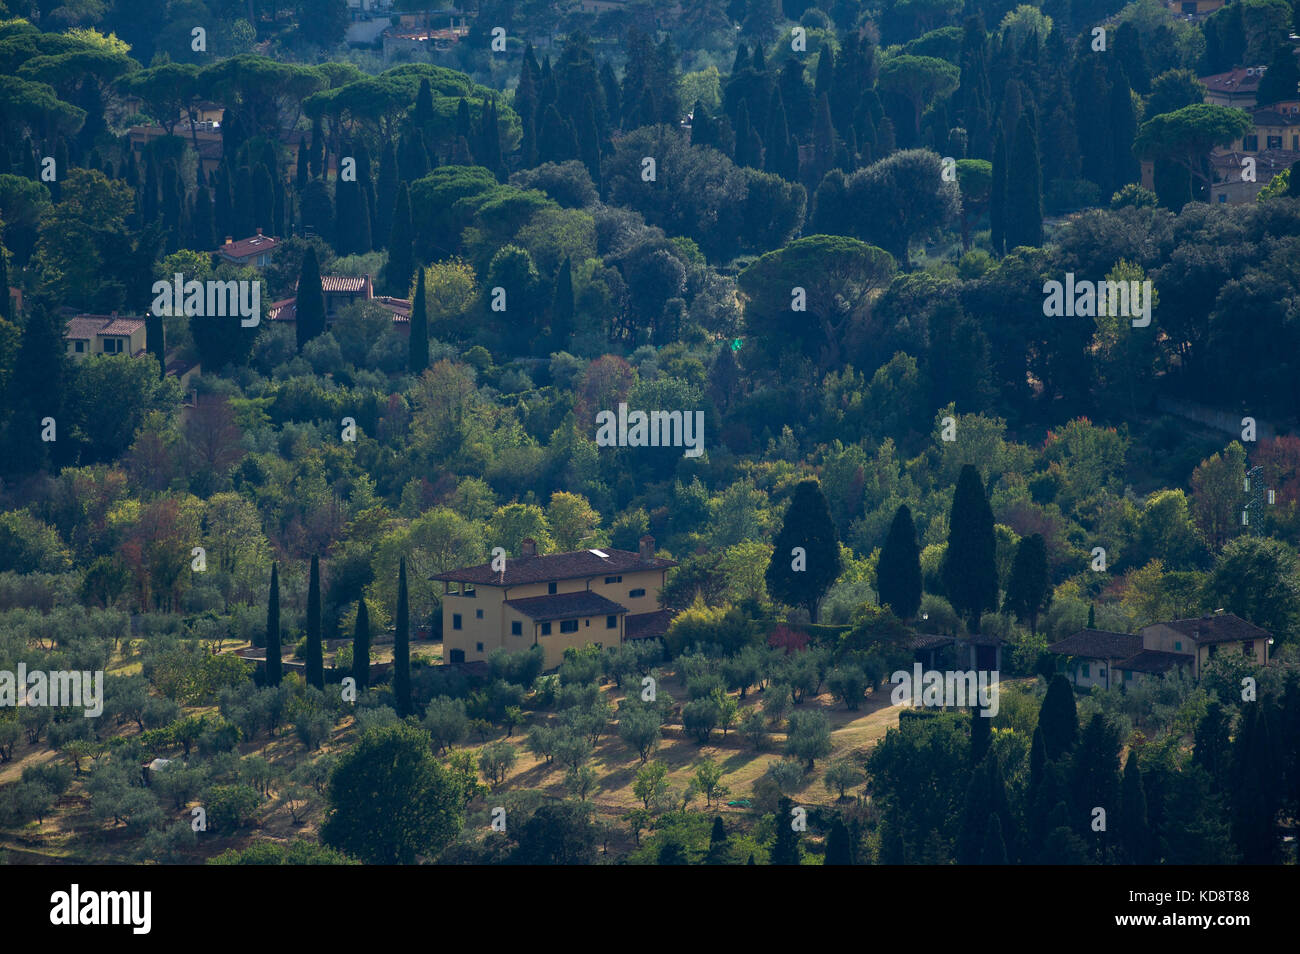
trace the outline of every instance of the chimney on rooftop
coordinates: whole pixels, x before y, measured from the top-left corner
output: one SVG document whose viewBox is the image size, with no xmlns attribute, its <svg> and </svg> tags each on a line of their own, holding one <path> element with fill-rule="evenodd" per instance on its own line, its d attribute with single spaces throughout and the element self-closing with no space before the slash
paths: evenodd
<svg viewBox="0 0 1300 954">
<path fill-rule="evenodd" d="M 639 554 L 641 562 L 646 563 L 650 563 L 654 561 L 655 557 L 655 538 L 648 534 L 641 537 L 639 541 Z"/>
<path fill-rule="evenodd" d="M 258 227 L 256 230 L 256 235 L 261 237 L 262 233 L 262 228 Z"/>
<path fill-rule="evenodd" d="M 522 557 L 526 558 L 531 557 L 536 557 L 537 553 L 536 542 L 533 538 L 525 538 L 521 543 L 522 553 Z"/>
<path fill-rule="evenodd" d="M 225 236 L 225 240 L 224 245 L 230 245 L 233 241 L 232 236 L 229 235 Z"/>
</svg>

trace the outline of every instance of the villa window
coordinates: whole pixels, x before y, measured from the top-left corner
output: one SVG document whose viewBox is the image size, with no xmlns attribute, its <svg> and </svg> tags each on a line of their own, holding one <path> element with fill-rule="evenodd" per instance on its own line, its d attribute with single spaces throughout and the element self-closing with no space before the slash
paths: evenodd
<svg viewBox="0 0 1300 954">
<path fill-rule="evenodd" d="M 561 621 L 560 628 L 561 633 L 569 633 L 576 632 L 579 628 L 577 619 Z"/>
<path fill-rule="evenodd" d="M 114 338 L 105 338 L 103 341 L 103 353 L 108 354 L 117 354 L 122 352 L 122 343 L 120 339 Z"/>
<path fill-rule="evenodd" d="M 557 588 L 558 584 L 555 582 L 548 582 L 548 595 L 555 595 L 557 592 Z"/>
<path fill-rule="evenodd" d="M 622 582 L 622 578 L 621 574 L 616 576 L 608 576 L 604 578 L 604 584 L 614 584 Z"/>
<path fill-rule="evenodd" d="M 517 636 L 522 636 L 522 623 L 516 620 L 511 622 L 511 634 Z"/>
<path fill-rule="evenodd" d="M 629 590 L 629 598 L 635 598 L 644 597 L 647 591 L 643 588 Z"/>
<path fill-rule="evenodd" d="M 484 619 L 484 613 L 482 609 L 476 609 L 476 619 Z"/>
<path fill-rule="evenodd" d="M 1175 641 L 1174 648 L 1176 652 L 1182 652 L 1182 645 L 1181 641 Z"/>
<path fill-rule="evenodd" d="M 484 652 L 484 644 L 481 642 L 476 642 L 476 651 L 480 653 Z"/>
<path fill-rule="evenodd" d="M 1255 652 L 1254 649 L 1254 641 L 1245 641 L 1243 644 L 1243 654 L 1249 657 L 1253 657 Z"/>
<path fill-rule="evenodd" d="M 547 636 L 551 634 L 551 622 L 545 622 L 541 624 L 540 630 L 542 636 Z"/>
<path fill-rule="evenodd" d="M 462 618 L 461 614 L 453 614 L 452 621 L 453 630 L 462 630 Z"/>
<path fill-rule="evenodd" d="M 617 615 L 610 615 L 606 617 L 606 628 L 609 629 L 617 628 Z"/>
<path fill-rule="evenodd" d="M 1089 663 L 1083 663 L 1080 668 L 1081 676 L 1084 678 L 1091 678 L 1091 668 Z"/>
</svg>

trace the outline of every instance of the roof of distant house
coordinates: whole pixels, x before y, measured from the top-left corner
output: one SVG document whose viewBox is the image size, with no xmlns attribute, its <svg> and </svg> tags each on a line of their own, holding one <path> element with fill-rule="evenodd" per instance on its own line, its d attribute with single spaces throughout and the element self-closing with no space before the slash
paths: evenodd
<svg viewBox="0 0 1300 954">
<path fill-rule="evenodd" d="M 365 291 L 370 282 L 369 276 L 358 277 L 348 276 L 325 275 L 321 277 L 322 291 L 328 293 L 335 293 L 346 292 L 357 293 Z"/>
<path fill-rule="evenodd" d="M 581 616 L 594 616 L 626 614 L 627 608 L 592 591 L 583 590 L 574 592 L 504 601 L 506 605 L 535 621 L 544 621 Z"/>
<path fill-rule="evenodd" d="M 267 312 L 267 320 L 272 321 L 296 321 L 296 297 L 281 300 L 270 305 Z"/>
<path fill-rule="evenodd" d="M 1217 613 L 1201 617 L 1178 620 L 1152 625 L 1164 625 L 1190 638 L 1200 644 L 1235 641 L 1245 641 L 1269 638 L 1269 632 L 1231 613 Z"/>
<path fill-rule="evenodd" d="M 1227 72 L 1199 77 L 1200 81 L 1212 92 L 1228 93 L 1237 92 L 1251 92 L 1256 90 L 1268 67 L 1262 66 L 1256 67 L 1240 67 Z"/>
<path fill-rule="evenodd" d="M 1057 654 L 1100 659 L 1127 659 L 1143 651 L 1143 640 L 1139 634 L 1126 634 L 1090 629 L 1084 629 L 1049 646 L 1049 651 Z"/>
<path fill-rule="evenodd" d="M 243 258 L 273 250 L 280 243 L 280 239 L 270 236 L 263 235 L 260 229 L 256 235 L 235 241 L 228 237 L 225 243 L 216 252 L 223 256 L 233 258 Z"/>
<path fill-rule="evenodd" d="M 392 312 L 394 322 L 405 322 L 410 320 L 411 304 L 410 300 L 386 296 L 377 296 L 371 300 Z"/>
<path fill-rule="evenodd" d="M 1293 126 L 1300 120 L 1295 113 L 1285 113 L 1270 106 L 1251 111 L 1252 120 L 1256 126 Z"/>
<path fill-rule="evenodd" d="M 118 336 L 131 336 L 146 325 L 145 319 L 120 317 L 116 314 L 104 315 L 81 314 L 68 320 L 66 327 L 66 337 L 74 339 L 90 339 L 97 335 Z"/>
<path fill-rule="evenodd" d="M 510 586 L 539 582 L 599 576 L 644 570 L 662 570 L 678 565 L 675 561 L 656 557 L 643 562 L 638 552 L 605 549 L 603 558 L 591 550 L 507 559 L 505 572 L 501 574 L 494 572 L 490 563 L 447 571 L 429 578 L 433 580 L 466 582 L 483 585 Z"/>
<path fill-rule="evenodd" d="M 661 610 L 647 613 L 634 614 L 626 616 L 624 622 L 624 635 L 626 639 L 641 639 L 656 638 L 664 635 L 674 616 L 673 612 L 669 610 Z"/>
</svg>

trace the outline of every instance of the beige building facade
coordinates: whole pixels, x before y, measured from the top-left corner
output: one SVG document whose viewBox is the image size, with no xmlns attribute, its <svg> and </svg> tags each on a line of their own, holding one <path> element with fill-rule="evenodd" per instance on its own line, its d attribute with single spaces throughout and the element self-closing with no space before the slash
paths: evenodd
<svg viewBox="0 0 1300 954">
<path fill-rule="evenodd" d="M 504 571 L 494 570 L 491 563 L 440 573 L 431 578 L 442 583 L 443 661 L 454 664 L 484 661 L 493 651 L 523 652 L 537 645 L 544 647 L 546 670 L 560 666 L 566 650 L 593 645 L 603 648 L 620 644 L 627 640 L 662 636 L 670 616 L 659 605 L 667 570 L 677 563 L 655 556 L 653 537 L 641 539 L 639 552 L 594 549 L 538 556 L 533 540 L 523 540 L 523 553 L 515 559 L 506 558 Z"/>
</svg>

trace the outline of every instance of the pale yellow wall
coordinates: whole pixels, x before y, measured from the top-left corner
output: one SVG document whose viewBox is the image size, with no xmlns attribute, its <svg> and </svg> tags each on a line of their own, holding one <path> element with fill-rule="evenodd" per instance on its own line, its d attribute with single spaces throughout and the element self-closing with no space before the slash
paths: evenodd
<svg viewBox="0 0 1300 954">
<path fill-rule="evenodd" d="M 1190 655 L 1194 654 L 1195 644 L 1192 638 L 1162 624 L 1154 624 L 1141 629 L 1142 643 L 1144 649 L 1173 653 L 1177 652 Z M 1181 644 L 1180 648 L 1175 648 L 1176 644 Z"/>
<path fill-rule="evenodd" d="M 548 581 L 504 587 L 479 586 L 473 598 L 450 592 L 442 598 L 444 662 L 450 662 L 452 649 L 462 650 L 466 662 L 485 660 L 497 647 L 512 652 L 526 651 L 536 643 L 544 647 L 546 669 L 560 665 L 565 650 L 599 642 L 605 647 L 621 644 L 625 630 L 625 617 L 620 613 L 616 629 L 606 629 L 606 616 L 580 617 L 577 633 L 560 633 L 560 620 L 552 621 L 551 636 L 540 636 L 540 625 L 512 608 L 504 605 L 505 601 L 549 595 Z M 640 570 L 622 574 L 622 583 L 605 584 L 603 575 L 590 580 L 591 590 L 625 607 L 630 615 L 660 610 L 659 597 L 663 576 L 663 570 Z M 556 595 L 587 590 L 588 578 L 556 581 Z M 522 636 L 511 636 L 512 621 L 521 622 Z M 633 599 L 628 596 L 629 590 L 644 588 L 647 595 Z M 462 629 L 453 630 L 453 616 L 461 613 Z M 477 609 L 483 609 L 483 620 L 475 618 Z M 481 652 L 477 648 L 478 643 L 484 644 Z"/>
<path fill-rule="evenodd" d="M 551 636 L 538 636 L 537 641 L 544 649 L 545 657 L 544 668 L 548 670 L 559 666 L 563 661 L 565 651 L 570 648 L 579 649 L 594 643 L 599 643 L 605 648 L 619 644 L 621 640 L 622 624 L 613 629 L 607 629 L 605 615 L 597 617 L 580 617 L 578 621 L 579 627 L 577 631 L 572 633 L 560 633 L 560 620 L 551 621 Z M 540 632 L 540 624 L 533 623 Z"/>
<path fill-rule="evenodd" d="M 663 570 L 639 570 L 622 573 L 622 583 L 605 584 L 603 575 L 592 580 L 591 590 L 625 607 L 631 615 L 660 611 L 659 597 L 664 574 Z M 637 588 L 646 589 L 646 596 L 633 599 L 628 595 L 630 591 Z"/>
<path fill-rule="evenodd" d="M 483 660 L 493 651 L 502 645 L 502 633 L 504 590 L 494 587 L 477 587 L 477 596 L 469 597 L 458 594 L 445 594 L 442 601 L 443 619 L 444 661 L 450 661 L 452 649 L 462 649 L 465 653 L 465 662 Z M 462 630 L 453 630 L 453 616 L 458 613 L 462 616 Z M 476 612 L 483 609 L 483 619 L 477 619 Z M 481 652 L 476 649 L 479 642 L 484 645 Z M 505 631 L 510 631 L 507 623 Z"/>
<path fill-rule="evenodd" d="M 1141 630 L 1144 648 L 1194 656 L 1193 675 L 1199 678 L 1204 665 L 1210 661 L 1209 644 L 1199 646 L 1192 638 L 1161 624 L 1154 624 Z M 1253 650 L 1250 658 L 1258 665 L 1267 665 L 1267 637 L 1253 640 Z M 1217 643 L 1216 655 L 1223 654 L 1242 656 L 1244 652 L 1244 641 Z M 1181 649 L 1175 647 L 1181 643 Z"/>
</svg>

